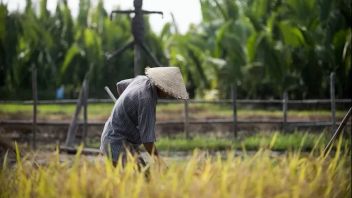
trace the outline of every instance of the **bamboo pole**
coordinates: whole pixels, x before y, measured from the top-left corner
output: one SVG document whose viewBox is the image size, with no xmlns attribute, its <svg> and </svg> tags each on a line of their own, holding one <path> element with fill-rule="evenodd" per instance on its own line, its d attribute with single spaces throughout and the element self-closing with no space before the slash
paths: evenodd
<svg viewBox="0 0 352 198">
<path fill-rule="evenodd" d="M 348 111 L 346 115 L 344 117 L 342 121 L 338 127 L 334 134 L 327 145 L 324 149 L 323 153 L 326 154 L 329 150 L 329 149 L 333 143 L 338 137 L 342 131 L 342 130 L 346 124 L 348 120 L 351 115 L 352 110 L 352 106 Z"/>
<path fill-rule="evenodd" d="M 115 97 L 111 91 L 108 86 L 105 86 L 104 88 L 105 90 L 113 101 L 115 103 L 117 99 Z"/>
</svg>

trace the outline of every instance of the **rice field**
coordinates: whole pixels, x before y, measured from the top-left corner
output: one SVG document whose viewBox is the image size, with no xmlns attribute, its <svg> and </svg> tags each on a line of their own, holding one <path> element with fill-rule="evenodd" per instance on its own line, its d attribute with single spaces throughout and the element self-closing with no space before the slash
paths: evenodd
<svg viewBox="0 0 352 198">
<path fill-rule="evenodd" d="M 310 151 L 316 147 L 323 147 L 328 144 L 329 141 L 333 134 L 327 130 L 317 133 L 310 131 L 298 131 L 298 130 L 291 133 L 286 133 L 282 131 L 261 131 L 252 135 L 244 134 L 240 137 L 236 139 L 231 136 L 218 137 L 210 135 L 200 135 L 194 136 L 189 139 L 185 138 L 183 134 L 181 134 L 171 137 L 166 137 L 164 136 L 158 137 L 155 143 L 158 150 L 168 152 L 183 151 L 188 153 L 196 149 L 211 151 L 241 150 L 242 148 L 246 148 L 246 150 L 255 151 L 261 148 L 268 148 L 270 145 L 270 149 L 274 151 L 295 151 L 302 150 L 306 152 Z M 87 147 L 99 149 L 100 145 L 100 139 L 90 139 L 88 142 Z M 346 146 L 350 147 L 351 144 L 349 138 L 349 136 L 346 132 L 342 141 L 342 146 Z M 271 144 L 272 140 L 275 136 L 275 142 Z M 141 145 L 140 149 L 143 149 Z"/>
<path fill-rule="evenodd" d="M 190 119 L 197 119 L 232 118 L 233 111 L 231 105 L 201 104 L 192 104 L 189 106 L 190 114 Z M 75 104 L 42 104 L 38 106 L 38 120 L 70 120 L 75 110 Z M 31 119 L 33 106 L 26 104 L 0 104 L 0 119 Z M 328 110 L 319 109 L 298 110 L 288 109 L 288 118 L 294 120 L 312 120 L 310 119 L 330 120 L 331 112 Z M 250 119 L 254 117 L 278 119 L 282 119 L 282 111 L 279 109 L 257 109 L 239 108 L 237 112 L 239 119 Z M 156 111 L 157 120 L 178 120 L 183 118 L 183 104 L 158 104 Z M 88 109 L 88 116 L 89 120 L 98 120 L 105 121 L 108 117 L 110 115 L 113 104 L 89 104 Z M 336 113 L 337 118 L 340 119 L 346 112 L 339 109 Z"/>
<path fill-rule="evenodd" d="M 278 156 L 272 155 L 271 147 L 277 140 L 274 135 L 268 147 L 260 149 L 253 154 L 247 154 L 244 147 L 241 157 L 229 149 L 224 157 L 220 154 L 210 155 L 195 149 L 189 159 L 182 161 L 176 161 L 166 157 L 167 167 L 159 165 L 151 160 L 147 168 L 139 171 L 132 157 L 124 168 L 119 164 L 115 169 L 110 161 L 102 157 L 89 158 L 78 153 L 70 160 L 65 159 L 57 151 L 50 154 L 44 163 L 37 162 L 34 154 L 28 154 L 21 158 L 18 150 L 17 155 L 17 162 L 14 166 L 4 162 L 0 172 L 0 197 L 19 197 L 23 198 L 30 197 L 310 197 L 350 197 L 351 191 L 351 168 L 350 149 L 346 144 L 342 144 L 342 137 L 328 155 L 322 154 L 322 147 L 317 145 L 310 153 L 304 153 L 300 151 L 292 151 Z M 145 177 L 148 171 L 150 176 Z"/>
</svg>

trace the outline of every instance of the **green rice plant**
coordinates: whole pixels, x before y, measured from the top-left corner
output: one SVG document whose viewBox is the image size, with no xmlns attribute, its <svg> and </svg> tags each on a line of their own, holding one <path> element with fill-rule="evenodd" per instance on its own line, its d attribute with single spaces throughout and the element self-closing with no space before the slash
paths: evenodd
<svg viewBox="0 0 352 198">
<path fill-rule="evenodd" d="M 324 133 L 318 134 L 311 133 L 307 132 L 301 132 L 295 131 L 297 132 L 287 134 L 278 132 L 270 133 L 261 133 L 257 135 L 253 136 L 249 136 L 242 140 L 242 144 L 248 149 L 257 149 L 261 147 L 269 147 L 273 150 L 310 150 L 317 146 L 321 146 L 325 145 L 328 141 L 327 137 Z M 345 140 L 344 143 L 348 143 Z M 275 141 L 272 139 L 275 138 Z"/>
<path fill-rule="evenodd" d="M 191 139 L 181 138 L 163 138 L 159 139 L 156 143 L 158 149 L 163 150 L 170 150 L 187 151 L 191 151 L 194 149 L 217 150 L 222 150 L 229 149 L 233 146 L 233 142 L 231 140 L 223 138 L 217 139 L 219 138 L 199 137 L 199 136 Z"/>
<path fill-rule="evenodd" d="M 168 168 L 162 167 L 152 162 L 148 165 L 149 169 L 138 170 L 137 166 L 133 158 L 129 158 L 129 161 L 123 169 L 120 162 L 117 167 L 113 167 L 111 162 L 107 158 L 98 157 L 91 159 L 80 155 L 81 147 L 78 153 L 70 160 L 66 160 L 56 151 L 47 158 L 45 163 L 38 164 L 31 154 L 22 159 L 18 153 L 18 162 L 13 166 L 3 166 L 0 173 L 0 197 L 125 197 L 310 197 L 348 197 L 351 192 L 351 168 L 350 151 L 340 138 L 339 142 L 335 146 L 334 151 L 325 156 L 319 148 L 308 156 L 297 151 L 274 157 L 269 149 L 265 148 L 260 149 L 253 155 L 245 154 L 240 157 L 236 157 L 234 152 L 228 151 L 225 158 L 219 154 L 213 156 L 207 155 L 198 150 L 194 150 L 192 157 L 181 163 L 174 163 L 171 159 L 167 159 Z M 269 145 L 273 145 L 279 137 L 275 135 Z M 146 171 L 149 171 L 149 177 L 145 176 Z"/>
<path fill-rule="evenodd" d="M 233 111 L 231 105 L 203 104 L 189 104 L 190 114 L 190 118 L 204 119 L 207 118 L 232 118 Z M 38 107 L 38 115 L 40 119 L 50 119 L 54 120 L 59 118 L 62 119 L 70 119 L 75 111 L 75 104 L 40 104 Z M 0 104 L 0 118 L 16 118 L 27 119 L 31 118 L 33 106 L 27 104 Z M 161 103 L 157 105 L 156 113 L 159 120 L 176 119 L 182 118 L 184 105 L 172 103 L 169 104 Z M 241 108 L 237 111 L 239 118 L 263 117 L 280 118 L 282 117 L 282 110 L 262 109 L 251 109 Z M 94 120 L 105 120 L 110 114 L 114 103 L 108 104 L 89 104 L 88 109 L 88 118 Z M 289 118 L 294 117 L 293 119 L 302 118 L 308 118 L 316 116 L 321 116 L 328 119 L 331 113 L 329 110 L 289 110 L 288 113 Z M 342 117 L 346 112 L 339 110 L 335 113 L 338 118 Z"/>
<path fill-rule="evenodd" d="M 326 132 L 320 133 L 312 133 L 308 131 L 296 131 L 292 133 L 286 133 L 278 131 L 274 132 L 264 132 L 234 140 L 232 137 L 228 137 L 200 136 L 196 136 L 190 139 L 186 139 L 183 135 L 176 136 L 172 138 L 166 137 L 162 137 L 157 140 L 156 143 L 158 150 L 165 151 L 191 151 L 195 149 L 214 151 L 233 149 L 242 149 L 243 147 L 247 150 L 257 150 L 261 148 L 270 148 L 271 150 L 280 151 L 290 150 L 295 151 L 299 150 L 308 151 L 316 149 L 326 145 L 331 137 L 331 134 Z M 88 143 L 88 147 L 98 148 L 100 145 L 100 139 L 96 139 Z M 343 145 L 350 145 L 348 138 L 344 138 L 342 142 Z"/>
</svg>

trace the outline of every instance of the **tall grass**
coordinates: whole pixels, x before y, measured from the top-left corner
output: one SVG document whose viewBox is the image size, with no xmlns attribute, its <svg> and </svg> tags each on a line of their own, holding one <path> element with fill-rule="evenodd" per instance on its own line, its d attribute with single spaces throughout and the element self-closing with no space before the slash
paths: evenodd
<svg viewBox="0 0 352 198">
<path fill-rule="evenodd" d="M 209 156 L 194 150 L 192 158 L 182 163 L 174 163 L 168 161 L 168 168 L 163 168 L 151 163 L 149 180 L 145 176 L 145 170 L 139 171 L 133 161 L 127 164 L 124 169 L 120 164 L 115 169 L 107 159 L 96 158 L 95 160 L 89 160 L 78 153 L 72 161 L 62 161 L 58 152 L 52 154 L 45 164 L 38 164 L 29 156 L 21 159 L 18 154 L 16 166 L 7 166 L 5 162 L 0 173 L 0 197 L 19 197 L 23 198 L 30 197 L 348 197 L 351 192 L 351 161 L 349 157 L 350 153 L 347 148 L 342 148 L 342 138 L 333 153 L 326 156 L 317 148 L 309 154 L 303 154 L 298 151 L 289 153 L 279 157 L 272 157 L 270 149 L 261 149 L 253 155 L 246 155 L 234 158 L 234 152 L 228 152 L 225 159 L 219 155 Z M 276 141 L 274 136 L 270 145 Z"/>
</svg>

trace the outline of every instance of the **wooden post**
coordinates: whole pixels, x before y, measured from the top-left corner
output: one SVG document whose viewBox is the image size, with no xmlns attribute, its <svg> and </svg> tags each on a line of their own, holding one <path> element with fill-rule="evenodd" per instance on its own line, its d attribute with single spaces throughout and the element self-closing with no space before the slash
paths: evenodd
<svg viewBox="0 0 352 198">
<path fill-rule="evenodd" d="M 73 147 L 74 142 L 76 133 L 78 117 L 81 110 L 84 98 L 84 92 L 87 82 L 86 78 L 83 82 L 82 87 L 80 91 L 79 98 L 77 102 L 76 109 L 74 115 L 72 119 L 68 130 L 66 139 L 65 144 L 65 146 L 69 147 Z"/>
<path fill-rule="evenodd" d="M 235 85 L 233 83 L 231 86 L 232 105 L 233 109 L 233 128 L 234 138 L 236 139 L 238 137 L 237 130 L 237 89 Z"/>
<path fill-rule="evenodd" d="M 287 126 L 287 118 L 288 102 L 288 95 L 287 91 L 284 91 L 283 96 L 283 125 L 282 127 L 283 131 L 286 131 L 287 127 L 286 124 Z"/>
<path fill-rule="evenodd" d="M 84 107 L 83 112 L 84 120 L 83 137 L 84 146 L 85 145 L 87 145 L 87 132 L 88 128 L 87 124 L 88 120 L 88 115 L 87 111 L 88 105 L 88 95 L 89 87 L 88 83 L 87 83 L 84 90 Z"/>
<path fill-rule="evenodd" d="M 335 74 L 333 71 L 330 75 L 330 93 L 331 105 L 332 127 L 332 132 L 334 132 L 336 127 L 336 109 L 335 92 Z"/>
<path fill-rule="evenodd" d="M 141 66 L 141 50 L 142 50 L 139 44 L 135 43 L 134 46 L 134 74 L 135 76 L 143 74 L 143 72 Z"/>
<path fill-rule="evenodd" d="M 36 149 L 36 139 L 37 121 L 37 102 L 38 98 L 37 93 L 37 69 L 35 65 L 33 65 L 32 68 L 32 87 L 33 105 L 33 115 L 32 132 L 32 145 L 33 149 Z"/>
<path fill-rule="evenodd" d="M 189 133 L 189 115 L 188 100 L 184 100 L 184 130 L 185 136 L 188 140 L 190 138 Z"/>
</svg>

